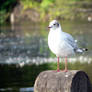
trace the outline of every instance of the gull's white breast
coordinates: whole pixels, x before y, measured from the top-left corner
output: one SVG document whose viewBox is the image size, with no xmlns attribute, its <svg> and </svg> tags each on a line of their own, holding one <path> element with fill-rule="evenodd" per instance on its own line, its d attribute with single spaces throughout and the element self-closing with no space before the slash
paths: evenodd
<svg viewBox="0 0 92 92">
<path fill-rule="evenodd" d="M 61 31 L 57 30 L 50 30 L 48 37 L 48 45 L 51 51 L 55 54 L 56 54 L 57 57 L 62 57 L 69 56 L 73 54 L 74 54 L 74 49 L 68 42 L 64 40 L 64 36 L 65 37 L 63 32 L 60 30 Z"/>
</svg>

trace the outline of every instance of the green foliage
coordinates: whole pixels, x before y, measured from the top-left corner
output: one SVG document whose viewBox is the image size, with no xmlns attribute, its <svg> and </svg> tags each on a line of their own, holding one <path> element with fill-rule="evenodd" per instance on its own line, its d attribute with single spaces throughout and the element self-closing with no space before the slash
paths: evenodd
<svg viewBox="0 0 92 92">
<path fill-rule="evenodd" d="M 0 15 L 4 15 L 5 16 L 1 16 L 0 19 L 1 22 L 0 23 L 4 23 L 2 22 L 6 21 L 7 17 L 7 13 L 9 14 L 13 9 L 15 5 L 19 2 L 23 5 L 24 9 L 24 10 L 30 8 L 32 8 L 37 11 L 40 15 L 40 19 L 42 20 L 46 20 L 45 18 L 49 16 L 49 18 L 53 19 L 54 18 L 58 18 L 56 17 L 67 19 L 73 19 L 77 16 L 84 16 L 84 13 L 76 13 L 75 10 L 79 8 L 83 8 L 83 3 L 84 1 L 86 5 L 89 1 L 90 4 L 92 1 L 92 0 L 19 0 L 21 1 L 15 0 L 1 0 L 0 7 Z"/>
<path fill-rule="evenodd" d="M 7 11 L 2 10 L 4 11 L 0 11 L 0 24 L 4 23 L 6 18 L 6 14 L 5 16 L 6 12 Z"/>
<path fill-rule="evenodd" d="M 40 8 L 47 9 L 48 9 L 48 6 L 53 5 L 53 3 L 56 1 L 54 0 L 43 0 L 40 6 L 42 7 Z"/>
<path fill-rule="evenodd" d="M 39 3 L 33 0 L 21 0 L 22 5 L 23 3 L 24 9 L 24 10 L 28 8 L 36 8 L 39 4 Z"/>
<path fill-rule="evenodd" d="M 31 8 L 37 9 L 35 10 L 38 11 L 40 14 L 40 19 L 43 20 L 44 20 L 47 15 L 49 15 L 50 18 L 53 19 L 58 17 L 66 19 L 74 19 L 75 17 L 76 16 L 82 16 L 85 14 L 79 13 L 76 15 L 75 11 L 76 8 L 82 7 L 81 4 L 81 2 L 83 2 L 87 1 L 88 2 L 92 0 L 41 0 L 41 2 L 37 2 L 37 0 L 32 1 L 34 0 L 22 0 L 23 6 L 24 4 L 24 9 Z M 77 1 L 79 4 L 76 6 Z"/>
<path fill-rule="evenodd" d="M 39 9 L 37 8 L 42 9 L 48 9 L 48 5 L 49 6 L 53 4 L 55 0 L 42 0 L 42 2 L 40 2 L 40 3 L 35 0 L 21 0 L 21 2 L 24 6 L 24 9 L 31 8 Z"/>
<path fill-rule="evenodd" d="M 70 0 L 71 1 L 67 0 L 63 0 L 65 1 L 61 0 L 62 1 L 59 0 L 58 0 L 55 2 L 55 6 L 52 7 L 49 12 L 50 13 L 50 17 L 51 15 L 53 19 L 54 18 L 58 16 L 62 17 L 63 19 L 63 17 L 66 18 L 70 17 L 72 13 L 72 11 L 74 7 L 70 6 L 69 7 L 69 3 L 72 1 Z M 68 2 L 68 3 L 67 4 L 67 2 Z M 57 8 L 57 6 L 58 6 L 58 7 Z M 55 12 L 52 12 L 53 11 Z"/>
<path fill-rule="evenodd" d="M 17 3 L 17 1 L 15 0 L 0 0 L 1 4 L 0 2 L 0 24 L 4 23 L 7 19 L 8 18 L 10 13 L 13 9 L 14 7 Z"/>
</svg>

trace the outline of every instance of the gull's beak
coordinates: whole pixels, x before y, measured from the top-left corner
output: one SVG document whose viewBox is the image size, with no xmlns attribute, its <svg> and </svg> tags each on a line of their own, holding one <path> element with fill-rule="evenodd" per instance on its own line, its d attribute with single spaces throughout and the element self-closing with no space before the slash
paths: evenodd
<svg viewBox="0 0 92 92">
<path fill-rule="evenodd" d="M 51 28 L 49 25 L 48 28 Z"/>
</svg>

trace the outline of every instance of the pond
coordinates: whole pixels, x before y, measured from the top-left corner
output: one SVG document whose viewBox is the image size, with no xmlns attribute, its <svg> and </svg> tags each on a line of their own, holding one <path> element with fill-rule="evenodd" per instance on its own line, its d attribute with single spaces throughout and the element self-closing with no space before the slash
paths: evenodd
<svg viewBox="0 0 92 92">
<path fill-rule="evenodd" d="M 38 65 L 50 62 L 51 64 L 51 62 L 56 60 L 55 55 L 52 54 L 49 49 L 47 43 L 48 31 L 49 33 L 48 26 L 48 22 L 46 23 L 35 23 L 26 22 L 22 23 L 16 24 L 9 25 L 11 24 L 3 25 L 0 28 L 0 72 L 2 75 L 0 78 L 0 84 L 2 83 L 1 87 L 0 85 L 0 90 L 3 91 L 10 91 L 14 90 L 17 92 L 21 92 L 24 90 L 29 91 L 27 90 L 32 90 L 33 92 L 33 88 L 30 87 L 34 85 L 30 83 L 34 83 L 35 78 L 32 80 L 30 80 L 30 77 L 27 77 L 28 76 L 30 75 L 32 79 L 32 76 L 37 76 L 42 70 L 51 69 L 47 67 L 40 69 L 38 69 L 42 66 L 38 67 L 34 64 Z M 76 61 L 78 61 L 82 63 L 92 64 L 92 22 L 75 20 L 76 21 L 60 21 L 63 31 L 70 33 L 77 41 L 77 42 L 79 46 L 84 48 L 88 48 L 88 50 L 86 53 L 69 58 L 70 63 L 71 61 L 76 63 Z M 34 70 L 32 68 L 40 70 L 36 73 L 37 74 L 31 72 L 31 74 L 30 71 L 32 71 Z M 90 69 L 89 77 L 90 76 L 91 76 L 90 78 L 92 81 L 92 74 Z M 24 72 L 28 72 L 26 76 L 25 75 L 26 73 Z M 28 67 L 31 66 L 31 68 Z M 25 66 L 28 65 L 30 66 Z M 91 65 L 90 67 L 92 67 Z M 30 70 L 29 72 L 29 68 Z M 35 67 L 37 68 L 34 68 Z M 81 70 L 81 67 L 80 68 Z"/>
</svg>

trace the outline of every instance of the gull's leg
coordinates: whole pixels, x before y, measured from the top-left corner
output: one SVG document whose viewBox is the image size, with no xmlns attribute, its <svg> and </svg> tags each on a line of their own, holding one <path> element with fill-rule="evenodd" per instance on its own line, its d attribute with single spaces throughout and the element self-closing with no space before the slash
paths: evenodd
<svg viewBox="0 0 92 92">
<path fill-rule="evenodd" d="M 57 72 L 61 71 L 60 70 L 59 65 L 59 57 L 57 57 Z"/>
<path fill-rule="evenodd" d="M 67 55 L 65 58 L 65 68 L 64 72 L 67 72 L 68 71 L 67 66 Z"/>
</svg>

